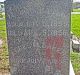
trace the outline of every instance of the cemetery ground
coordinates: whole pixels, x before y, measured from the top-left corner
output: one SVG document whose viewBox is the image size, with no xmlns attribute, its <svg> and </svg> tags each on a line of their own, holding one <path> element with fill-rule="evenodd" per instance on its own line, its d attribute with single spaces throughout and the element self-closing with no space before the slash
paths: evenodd
<svg viewBox="0 0 80 75">
<path fill-rule="evenodd" d="M 75 35 L 79 38 L 80 38 L 80 14 L 72 14 L 71 19 L 71 30 L 74 34 Z"/>
<path fill-rule="evenodd" d="M 6 39 L 7 39 L 6 35 L 7 37 L 6 32 L 6 23 L 5 18 L 4 20 L 0 20 L 0 40 L 4 41 L 3 42 L 1 46 L 0 47 L 0 72 L 8 72 L 9 70 L 9 59 L 8 61 L 9 56 L 8 55 L 7 43 Z M 71 30 L 79 39 L 80 37 L 80 15 L 76 14 L 72 14 L 71 19 L 71 23 L 72 21 L 71 26 Z M 71 52 L 71 56 L 70 54 L 71 58 L 71 59 L 74 69 L 74 70 L 76 74 L 77 75 L 77 74 L 80 75 L 80 74 L 77 73 L 80 73 L 80 53 L 75 52 Z"/>
<path fill-rule="evenodd" d="M 75 36 L 76 35 L 79 39 L 80 37 L 80 14 L 72 14 L 71 17 L 71 30 Z M 71 59 L 73 66 L 74 70 L 76 74 L 76 75 L 80 75 L 80 53 L 75 52 L 71 52 L 70 57 L 71 55 Z"/>
<path fill-rule="evenodd" d="M 80 8 L 76 9 L 71 10 L 74 12 L 80 12 Z"/>
<path fill-rule="evenodd" d="M 71 61 L 75 72 L 75 75 L 80 75 L 80 53 L 75 52 L 71 52 L 70 57 L 71 57 Z"/>
<path fill-rule="evenodd" d="M 9 64 L 8 57 L 9 59 L 7 47 L 7 43 L 6 38 L 7 40 L 6 35 L 6 24 L 5 20 L 0 20 L 0 40 L 2 40 L 2 45 L 0 45 L 0 72 L 8 72 L 9 68 Z"/>
</svg>

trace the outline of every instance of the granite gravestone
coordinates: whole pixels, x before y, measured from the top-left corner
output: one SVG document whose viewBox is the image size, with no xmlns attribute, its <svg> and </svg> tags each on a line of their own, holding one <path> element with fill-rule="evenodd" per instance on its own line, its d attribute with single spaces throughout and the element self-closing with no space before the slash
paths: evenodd
<svg viewBox="0 0 80 75">
<path fill-rule="evenodd" d="M 70 43 L 69 45 L 70 39 L 70 17 L 71 1 L 69 0 L 7 0 L 5 3 L 7 26 L 7 30 L 8 44 L 10 60 L 11 71 L 11 75 L 69 75 L 69 55 Z"/>
</svg>

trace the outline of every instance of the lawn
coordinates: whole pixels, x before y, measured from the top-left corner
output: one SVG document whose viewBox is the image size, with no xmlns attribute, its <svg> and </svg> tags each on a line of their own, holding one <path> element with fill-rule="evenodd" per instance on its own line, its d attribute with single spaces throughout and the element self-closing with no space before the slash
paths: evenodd
<svg viewBox="0 0 80 75">
<path fill-rule="evenodd" d="M 80 9 L 74 9 L 71 11 L 76 12 L 80 12 Z"/>
<path fill-rule="evenodd" d="M 71 54 L 71 59 L 75 73 L 77 74 L 80 73 L 80 53 L 72 52 L 71 52 L 70 56 Z"/>
<path fill-rule="evenodd" d="M 0 38 L 2 39 L 6 39 L 6 24 L 5 20 L 0 20 Z"/>
<path fill-rule="evenodd" d="M 71 17 L 71 30 L 75 36 L 76 35 L 79 39 L 80 37 L 80 14 L 72 14 Z M 71 59 L 75 73 L 76 73 L 76 75 L 80 75 L 80 57 L 80 53 L 72 52 L 71 52 L 70 56 L 71 54 Z M 78 74 L 78 73 L 79 73 L 79 74 Z"/>
<path fill-rule="evenodd" d="M 0 38 L 3 42 L 2 46 L 0 48 L 0 71 L 4 70 L 8 70 L 9 68 L 9 62 L 8 58 L 9 58 L 8 54 L 7 43 L 6 38 L 7 40 L 6 35 L 6 24 L 5 20 L 0 20 Z"/>
<path fill-rule="evenodd" d="M 73 14 L 71 17 L 71 30 L 73 33 L 75 35 L 80 38 L 80 15 L 78 14 Z"/>
</svg>

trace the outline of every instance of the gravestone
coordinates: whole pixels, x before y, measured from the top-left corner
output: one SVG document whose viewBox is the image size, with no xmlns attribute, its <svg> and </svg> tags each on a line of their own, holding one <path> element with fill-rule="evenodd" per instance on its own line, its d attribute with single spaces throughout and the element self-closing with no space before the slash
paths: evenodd
<svg viewBox="0 0 80 75">
<path fill-rule="evenodd" d="M 5 3 L 6 16 L 7 24 L 7 31 L 8 47 L 9 51 L 11 75 L 69 75 L 69 60 L 70 40 L 70 17 L 71 1 L 69 0 L 7 0 Z"/>
</svg>

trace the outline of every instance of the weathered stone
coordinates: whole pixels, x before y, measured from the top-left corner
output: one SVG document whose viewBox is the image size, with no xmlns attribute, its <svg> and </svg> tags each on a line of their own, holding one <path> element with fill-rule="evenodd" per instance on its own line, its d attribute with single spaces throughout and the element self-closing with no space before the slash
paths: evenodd
<svg viewBox="0 0 80 75">
<path fill-rule="evenodd" d="M 5 2 L 6 10 L 7 30 L 8 40 L 8 44 L 10 60 L 11 72 L 12 75 L 69 75 L 69 60 L 70 40 L 70 17 L 71 1 L 69 0 L 8 0 Z"/>
<path fill-rule="evenodd" d="M 80 44 L 78 40 L 72 40 L 72 47 L 73 51 L 75 51 L 80 52 Z"/>
</svg>

